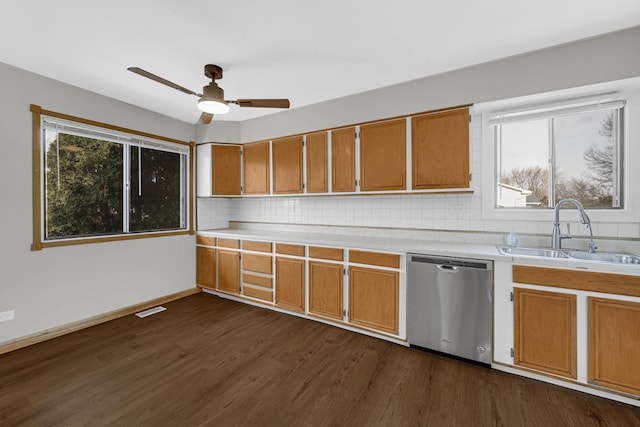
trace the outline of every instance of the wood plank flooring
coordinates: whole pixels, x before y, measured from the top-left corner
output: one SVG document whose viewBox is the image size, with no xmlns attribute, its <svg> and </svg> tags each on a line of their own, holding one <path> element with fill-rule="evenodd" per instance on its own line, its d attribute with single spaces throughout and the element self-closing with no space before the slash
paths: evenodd
<svg viewBox="0 0 640 427">
<path fill-rule="evenodd" d="M 423 352 L 315 322 L 199 293 L 164 305 L 169 310 L 140 320 L 132 315 L 0 356 L 0 426 L 449 426 L 640 426 L 640 408 Z"/>
</svg>

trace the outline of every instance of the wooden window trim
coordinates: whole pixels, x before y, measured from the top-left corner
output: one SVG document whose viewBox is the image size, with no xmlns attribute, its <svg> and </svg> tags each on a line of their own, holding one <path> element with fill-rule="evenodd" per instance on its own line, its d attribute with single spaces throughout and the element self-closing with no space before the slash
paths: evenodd
<svg viewBox="0 0 640 427">
<path fill-rule="evenodd" d="M 37 251 L 46 248 L 105 242 L 127 240 L 135 240 L 145 238 L 195 234 L 194 223 L 194 183 L 195 179 L 194 172 L 194 142 L 188 142 L 100 122 L 66 114 L 43 109 L 37 105 L 31 104 L 30 109 L 32 116 L 32 220 L 33 240 L 31 246 L 31 251 Z M 187 194 L 188 200 L 187 229 L 176 231 L 158 231 L 89 237 L 68 238 L 59 240 L 43 241 L 42 236 L 42 168 L 41 137 L 42 131 L 40 118 L 44 115 L 50 117 L 62 119 L 84 124 L 155 139 L 189 147 L 189 153 L 188 158 L 189 170 L 187 175 L 189 179 Z"/>
</svg>

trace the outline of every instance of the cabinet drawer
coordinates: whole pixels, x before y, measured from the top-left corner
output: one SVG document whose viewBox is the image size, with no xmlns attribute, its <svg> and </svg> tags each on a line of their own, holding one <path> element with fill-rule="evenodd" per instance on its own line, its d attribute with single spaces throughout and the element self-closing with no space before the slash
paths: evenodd
<svg viewBox="0 0 640 427">
<path fill-rule="evenodd" d="M 635 276 L 619 274 L 569 270 L 551 268 L 514 265 L 512 269 L 513 275 L 513 282 L 587 291 L 640 297 L 640 276 Z"/>
<path fill-rule="evenodd" d="M 394 268 L 400 268 L 400 256 L 398 255 L 382 253 L 353 250 L 349 250 L 349 262 L 354 263 L 373 265 Z"/>
<path fill-rule="evenodd" d="M 218 238 L 218 246 L 220 247 L 233 248 L 238 249 L 239 247 L 240 241 L 236 239 L 228 239 Z"/>
<path fill-rule="evenodd" d="M 272 250 L 272 243 L 268 242 L 245 241 L 242 241 L 242 249 L 245 250 L 264 252 L 271 252 Z"/>
<path fill-rule="evenodd" d="M 198 235 L 196 238 L 196 243 L 198 244 L 212 246 L 216 246 L 216 237 L 214 237 Z"/>
<path fill-rule="evenodd" d="M 243 273 L 242 278 L 243 282 L 267 288 L 272 288 L 272 277 L 258 276 L 253 274 Z"/>
<path fill-rule="evenodd" d="M 314 258 L 332 260 L 339 261 L 343 261 L 344 257 L 343 256 L 343 249 L 321 247 L 309 246 L 309 257 Z"/>
<path fill-rule="evenodd" d="M 242 269 L 246 271 L 251 271 L 263 273 L 268 274 L 272 274 L 272 257 L 267 255 L 243 254 L 242 259 Z"/>
<path fill-rule="evenodd" d="M 296 256 L 303 257 L 305 254 L 305 247 L 301 245 L 286 244 L 276 243 L 276 253 L 280 254 Z"/>
<path fill-rule="evenodd" d="M 263 300 L 271 302 L 273 301 L 273 294 L 271 290 L 250 287 L 246 286 L 248 287 L 243 287 L 243 295 Z"/>
</svg>

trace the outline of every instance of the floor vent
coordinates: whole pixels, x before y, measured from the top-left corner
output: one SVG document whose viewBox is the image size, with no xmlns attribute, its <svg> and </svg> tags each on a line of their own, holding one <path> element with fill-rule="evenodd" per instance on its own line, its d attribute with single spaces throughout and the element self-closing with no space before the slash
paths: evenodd
<svg viewBox="0 0 640 427">
<path fill-rule="evenodd" d="M 161 312 L 166 310 L 166 308 L 162 306 L 158 306 L 136 313 L 135 315 L 140 318 L 142 318 Z"/>
</svg>

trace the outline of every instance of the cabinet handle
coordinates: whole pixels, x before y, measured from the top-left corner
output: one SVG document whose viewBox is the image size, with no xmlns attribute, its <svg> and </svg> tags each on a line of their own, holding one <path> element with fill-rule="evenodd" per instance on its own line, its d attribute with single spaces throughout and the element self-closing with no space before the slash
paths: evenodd
<svg viewBox="0 0 640 427">
<path fill-rule="evenodd" d="M 458 267 L 456 266 L 446 265 L 442 265 L 440 264 L 436 266 L 437 269 L 444 272 L 449 272 L 454 273 L 458 271 Z"/>
</svg>

